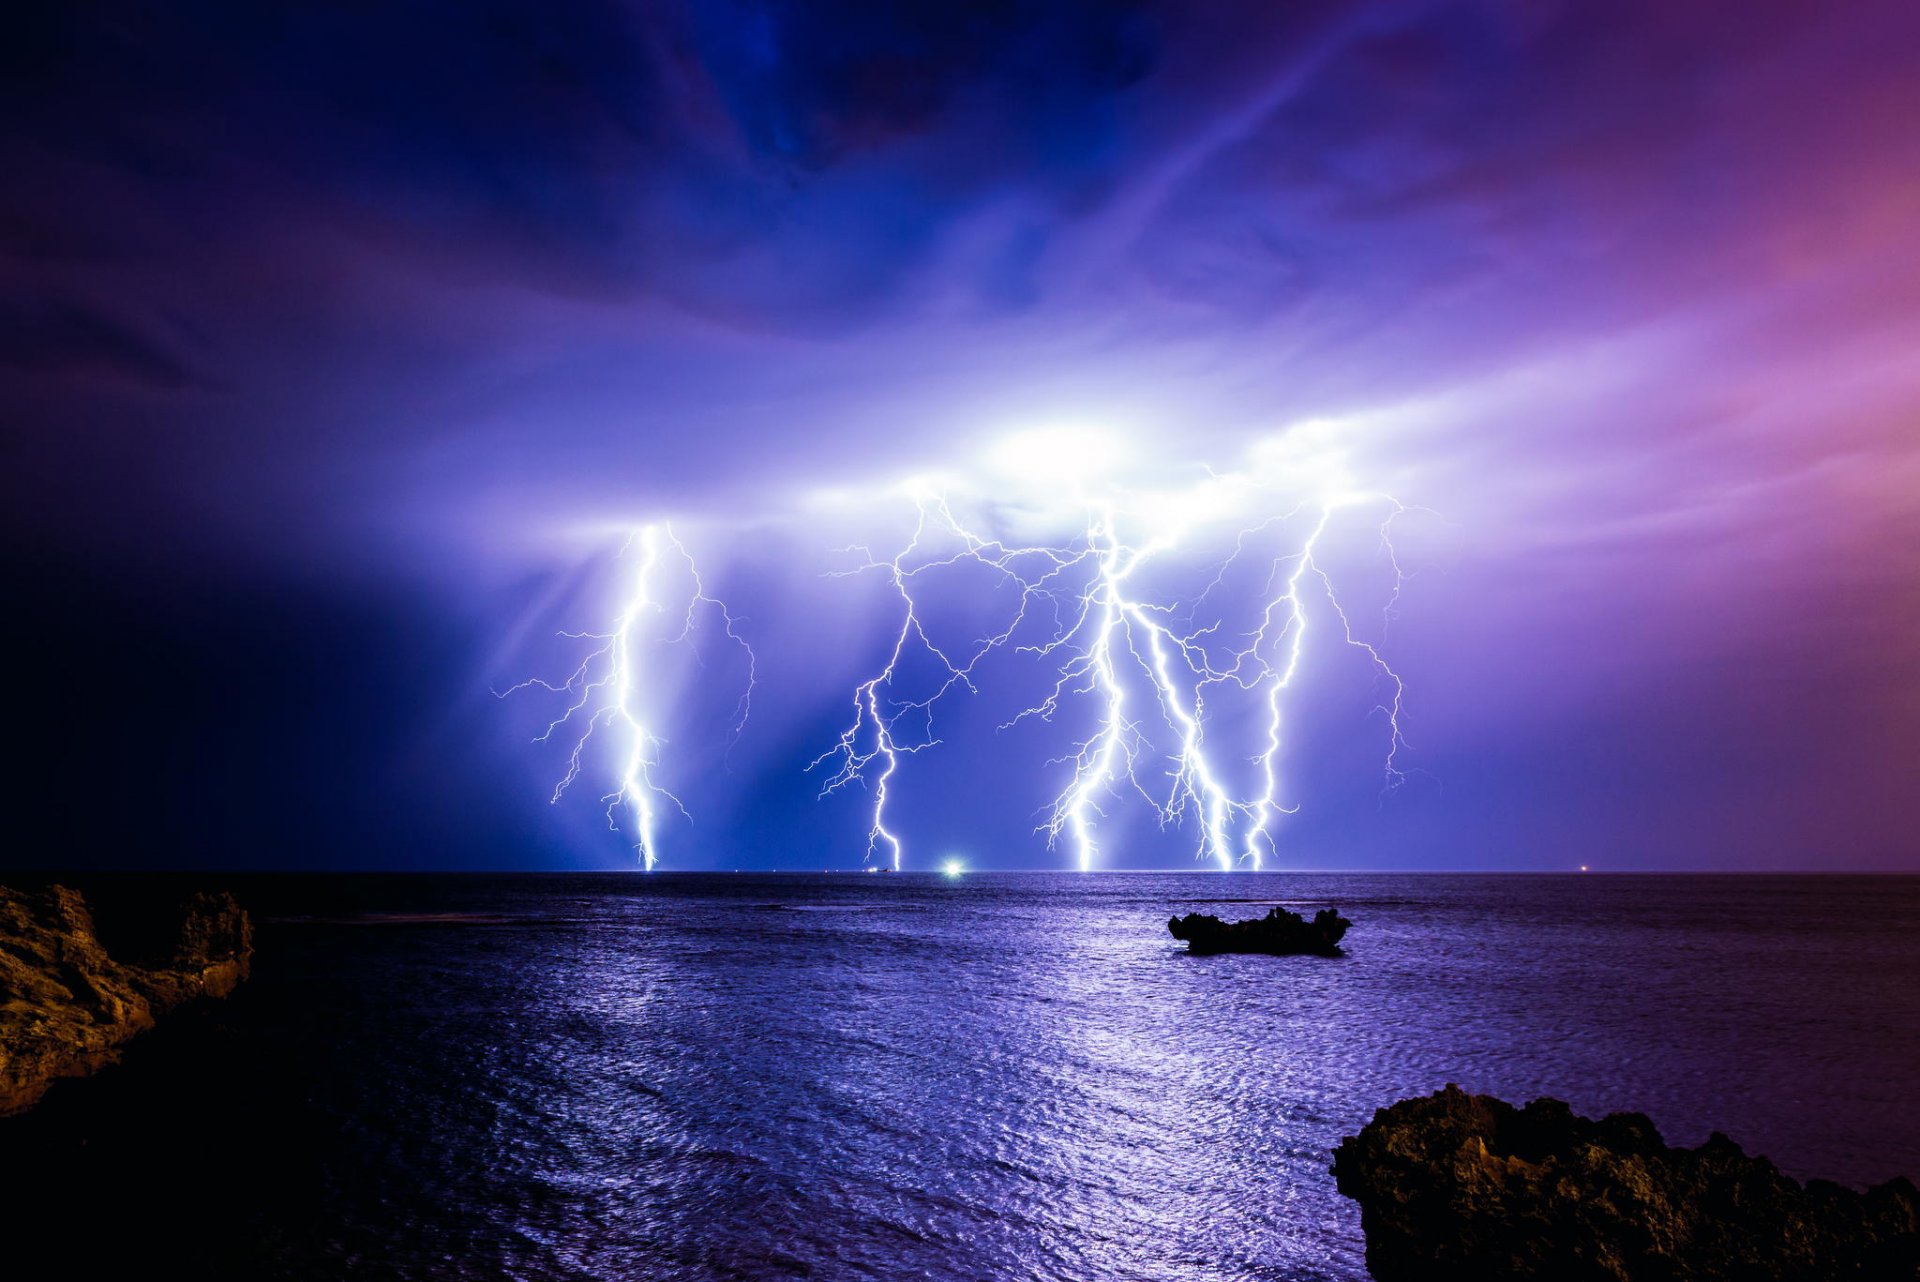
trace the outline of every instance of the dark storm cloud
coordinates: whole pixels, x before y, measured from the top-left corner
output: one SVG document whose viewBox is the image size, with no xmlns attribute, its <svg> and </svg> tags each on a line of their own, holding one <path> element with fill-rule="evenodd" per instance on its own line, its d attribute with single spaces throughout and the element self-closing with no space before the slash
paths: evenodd
<svg viewBox="0 0 1920 1282">
<path fill-rule="evenodd" d="M 131 214 L 159 219 L 161 240 L 194 237 L 216 259 L 222 220 L 285 219 L 292 235 L 340 219 L 368 238 L 397 238 L 407 255 L 458 260 L 460 270 L 567 292 L 668 294 L 692 305 L 807 309 L 814 320 L 884 291 L 925 247 L 943 213 L 993 190 L 1017 189 L 1063 207 L 1091 199 L 1125 161 L 1111 100 L 1145 76 L 1154 58 L 1153 21 L 1131 5 L 914 5 L 525 6 L 520 4 L 35 6 L 10 50 L 8 153 L 18 172 L 47 179 L 80 166 L 109 170 L 133 205 L 79 210 L 21 187 L 15 244 L 43 243 L 77 216 L 114 238 Z M 797 236 L 792 266 L 754 287 L 735 279 L 704 287 L 695 268 Z M 893 152 L 885 174 L 860 175 L 870 156 Z"/>
<path fill-rule="evenodd" d="M 0 366 L 35 372 L 97 374 L 163 389 L 185 387 L 190 381 L 187 370 L 171 353 L 120 322 L 79 305 L 57 304 L 36 306 L 11 299 L 0 303 Z"/>
<path fill-rule="evenodd" d="M 1809 29 L 1804 7 L 1746 6 L 1736 24 L 1706 6 L 1383 5 L 1334 9 L 1074 4 L 737 4 L 639 7 L 486 5 L 33 6 L 8 46 L 9 245 L 40 267 L 58 242 L 118 245 L 123 257 L 185 256 L 227 278 L 262 275 L 260 254 L 337 254 L 340 237 L 372 268 L 507 283 L 567 296 L 666 300 L 746 327 L 841 333 L 958 288 L 994 304 L 1067 308 L 1103 296 L 1083 275 L 1142 272 L 1173 296 L 1255 321 L 1346 291 L 1389 305 L 1502 272 L 1501 250 L 1577 270 L 1650 213 L 1700 219 L 1740 197 L 1750 132 L 1728 129 L 1726 96 L 1755 64 L 1796 57 Z M 1058 238 L 1112 220 L 1123 239 L 1077 274 Z M 1760 99 L 1742 105 L 1771 126 L 1779 109 Z M 1768 148 L 1791 156 L 1803 149 L 1786 133 Z"/>
</svg>

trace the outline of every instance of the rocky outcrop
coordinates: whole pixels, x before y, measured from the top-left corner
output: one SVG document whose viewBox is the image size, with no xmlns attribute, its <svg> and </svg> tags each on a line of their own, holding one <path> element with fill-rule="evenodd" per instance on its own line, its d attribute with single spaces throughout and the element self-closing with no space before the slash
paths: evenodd
<svg viewBox="0 0 1920 1282">
<path fill-rule="evenodd" d="M 1368 1267 L 1377 1282 L 1526 1279 L 1678 1282 L 1920 1278 L 1920 1190 L 1902 1178 L 1860 1193 L 1818 1179 L 1803 1186 L 1717 1132 L 1697 1149 L 1668 1147 L 1646 1116 L 1617 1113 L 1597 1122 L 1577 1116 L 1561 1101 L 1541 1098 L 1521 1108 L 1450 1086 L 1432 1096 L 1407 1100 L 1378 1111 L 1369 1126 L 1337 1147 L 1333 1170 L 1340 1191 L 1360 1203 Z"/>
<path fill-rule="evenodd" d="M 0 887 L 0 1115 L 32 1106 L 58 1077 L 87 1074 L 115 1060 L 122 1045 L 176 1007 L 199 997 L 225 997 L 248 976 L 252 952 L 252 928 L 248 917 L 229 895 L 195 894 L 182 905 L 177 935 L 148 965 L 122 962 L 109 957 L 80 893 L 56 885 L 38 892 Z"/>
<path fill-rule="evenodd" d="M 1195 913 L 1169 919 L 1168 930 L 1177 939 L 1187 942 L 1189 954 L 1205 955 L 1228 953 L 1253 953 L 1279 955 L 1343 956 L 1339 943 L 1352 924 L 1331 908 L 1320 910 L 1311 920 L 1274 906 L 1265 917 L 1228 923 L 1214 916 Z"/>
</svg>

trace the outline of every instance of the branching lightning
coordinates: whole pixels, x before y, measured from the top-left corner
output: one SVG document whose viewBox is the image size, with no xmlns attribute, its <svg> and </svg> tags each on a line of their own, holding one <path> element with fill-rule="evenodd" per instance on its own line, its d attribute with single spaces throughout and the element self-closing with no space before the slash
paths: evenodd
<svg viewBox="0 0 1920 1282">
<path fill-rule="evenodd" d="M 1362 657 L 1384 726 L 1383 797 L 1406 781 L 1405 682 L 1384 651 L 1384 638 L 1409 578 L 1394 542 L 1395 522 L 1417 508 L 1350 485 L 1336 453 L 1300 454 L 1292 436 L 1238 474 L 1213 474 L 1183 490 L 1113 485 L 1083 437 L 1070 436 L 1042 460 L 1024 456 L 1011 483 L 991 489 L 921 481 L 910 488 L 912 532 L 891 552 L 871 542 L 843 549 L 854 561 L 831 577 L 878 580 L 888 619 L 877 664 L 853 689 L 843 729 L 810 764 L 824 796 L 865 788 L 866 863 L 900 870 L 908 853 L 894 798 L 906 761 L 941 744 L 942 707 L 1011 671 L 1027 692 L 1012 696 L 998 728 L 1057 727 L 1065 745 L 1047 764 L 1062 780 L 1035 826 L 1051 850 L 1065 844 L 1081 870 L 1103 863 L 1105 830 L 1123 806 L 1144 807 L 1161 829 L 1190 835 L 1196 857 L 1225 868 L 1259 868 L 1279 854 L 1278 830 L 1298 808 L 1287 769 L 1302 673 L 1338 652 Z M 713 632 L 744 654 L 745 687 L 729 721 L 730 743 L 748 724 L 758 665 L 735 614 L 707 588 L 688 549 L 665 524 L 636 531 L 639 566 L 608 630 L 562 634 L 594 645 L 564 682 L 524 681 L 568 700 L 538 740 L 572 734 L 565 770 L 551 797 L 557 803 L 584 771 L 597 733 L 617 738 L 615 785 L 603 798 L 610 828 L 621 832 L 623 813 L 642 864 L 655 866 L 662 813 L 687 810 L 664 780 L 662 727 L 676 674 L 660 660 L 671 649 Z M 1358 625 L 1347 605 L 1355 561 L 1338 554 L 1360 533 L 1378 540 L 1364 590 L 1383 602 L 1380 626 Z M 955 640 L 954 606 L 971 636 Z"/>
<path fill-rule="evenodd" d="M 729 721 L 729 740 L 736 739 L 748 723 L 757 676 L 757 658 L 739 630 L 739 620 L 723 600 L 709 593 L 693 556 L 668 525 L 646 525 L 632 534 L 626 552 L 638 544 L 640 562 L 623 609 L 606 632 L 563 632 L 564 637 L 597 643 L 563 682 L 532 678 L 499 693 L 503 696 L 532 687 L 563 695 L 571 701 L 535 740 L 548 743 L 568 727 L 577 727 L 563 774 L 549 798 L 556 805 L 579 777 L 596 732 L 604 728 L 622 737 L 616 787 L 601 798 L 611 830 L 619 831 L 621 810 L 630 812 L 636 855 L 650 871 L 658 858 L 657 826 L 662 803 L 691 818 L 679 797 L 658 779 L 665 740 L 656 727 L 665 691 L 657 688 L 649 655 L 658 648 L 693 643 L 706 615 L 729 643 L 740 648 L 746 667 L 744 687 Z M 663 555 L 680 565 L 680 582 L 670 579 Z"/>
<path fill-rule="evenodd" d="M 1358 635 L 1319 553 L 1330 528 L 1343 511 L 1384 513 L 1376 525 L 1390 573 L 1389 614 L 1407 579 L 1392 545 L 1392 522 L 1410 508 L 1383 494 L 1331 493 L 1241 531 L 1204 588 L 1190 599 L 1158 594 L 1143 583 L 1163 561 L 1178 574 L 1190 558 L 1180 523 L 1129 538 L 1126 511 L 1112 502 L 1089 506 L 1083 526 L 1059 543 L 1017 545 L 984 536 L 961 522 L 945 495 L 923 488 L 914 494 L 917 518 L 913 535 L 895 555 L 882 559 L 863 546 L 852 574 L 879 573 L 899 600 L 899 625 L 883 663 L 855 692 L 851 719 L 834 744 L 812 766 L 831 765 L 823 796 L 863 781 L 870 787 L 868 854 L 900 867 L 904 845 L 888 818 L 889 787 L 904 757 L 936 746 L 934 710 L 958 688 L 972 692 L 987 656 L 1003 649 L 1044 662 L 1053 674 L 1049 692 L 1002 724 L 1003 731 L 1030 719 L 1053 724 L 1072 706 L 1091 706 L 1093 731 L 1050 764 L 1066 766 L 1067 781 L 1038 826 L 1051 848 L 1066 840 L 1082 870 L 1097 866 L 1099 823 L 1126 794 L 1145 800 L 1163 828 L 1190 827 L 1198 854 L 1224 868 L 1261 865 L 1275 850 L 1276 819 L 1297 809 L 1285 801 L 1281 774 L 1286 693 L 1298 676 L 1318 612 L 1327 612 L 1329 638 L 1364 654 L 1387 693 L 1378 706 L 1386 721 L 1385 788 L 1402 784 L 1404 682 L 1375 644 Z M 986 568 L 1014 597 L 1004 627 L 961 648 L 935 642 L 918 592 L 942 570 L 964 562 Z M 1250 789 L 1235 789 L 1228 756 L 1209 740 L 1212 701 L 1230 689 L 1257 698 L 1265 720 Z M 1235 634 L 1224 610 L 1197 620 L 1231 573 L 1256 556 L 1267 562 L 1257 621 Z M 1304 522 L 1307 534 L 1289 549 L 1271 550 L 1272 535 Z M 908 660 L 931 661 L 933 677 L 912 694 Z"/>
</svg>

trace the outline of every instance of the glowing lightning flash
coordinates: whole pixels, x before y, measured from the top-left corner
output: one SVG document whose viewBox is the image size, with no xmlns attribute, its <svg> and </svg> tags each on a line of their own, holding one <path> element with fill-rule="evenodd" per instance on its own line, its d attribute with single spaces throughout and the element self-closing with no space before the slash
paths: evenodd
<svg viewBox="0 0 1920 1282">
<path fill-rule="evenodd" d="M 901 866 L 903 842 L 887 821 L 888 791 L 903 757 L 934 746 L 933 709 L 958 686 L 974 691 L 974 676 L 987 655 L 1007 647 L 1058 666 L 1047 697 L 1003 723 L 1002 730 L 1029 718 L 1051 723 L 1074 698 L 1090 699 L 1098 710 L 1095 731 L 1059 761 L 1071 774 L 1040 827 L 1050 845 L 1070 839 L 1080 869 L 1092 868 L 1098 855 L 1096 824 L 1122 790 L 1136 793 L 1151 803 L 1163 828 L 1194 820 L 1199 855 L 1229 869 L 1240 861 L 1257 868 L 1274 848 L 1275 819 L 1297 809 L 1280 801 L 1284 696 L 1300 671 L 1312 614 L 1310 585 L 1338 623 L 1339 643 L 1363 652 L 1392 695 L 1378 707 L 1387 717 L 1386 789 L 1401 784 L 1403 681 L 1375 645 L 1359 638 L 1317 553 L 1339 510 L 1386 506 L 1379 532 L 1391 570 L 1390 613 L 1406 580 L 1391 540 L 1393 520 L 1410 509 L 1385 495 L 1331 494 L 1243 531 L 1205 589 L 1193 601 L 1157 600 L 1134 585 L 1153 560 L 1179 552 L 1180 526 L 1133 544 L 1122 535 L 1122 514 L 1109 505 L 1093 509 L 1080 534 L 1059 545 L 1015 546 L 979 535 L 960 523 L 943 494 L 916 492 L 918 518 L 913 535 L 895 556 L 881 560 L 862 547 L 863 561 L 845 574 L 880 573 L 901 602 L 900 623 L 884 662 L 854 693 L 852 718 L 834 745 L 812 764 L 835 763 L 822 795 L 865 781 L 871 789 L 868 852 Z M 963 562 L 985 567 L 1018 593 L 1006 627 L 959 650 L 944 649 L 929 636 L 915 589 L 924 577 Z M 1196 626 L 1194 614 L 1261 535 L 1303 515 L 1312 527 L 1298 547 L 1272 557 L 1258 625 L 1227 643 L 1224 619 Z M 1261 749 L 1252 758 L 1259 791 L 1249 799 L 1236 795 L 1208 738 L 1208 694 L 1229 685 L 1258 696 L 1266 718 Z M 931 687 L 914 697 L 896 692 L 910 682 L 902 668 L 910 656 L 930 659 L 936 667 Z M 1173 744 L 1162 752 L 1130 693 Z M 1154 760 L 1166 763 L 1157 780 L 1146 768 Z"/>
<path fill-rule="evenodd" d="M 907 562 L 918 550 L 928 530 L 929 510 L 922 504 L 914 534 L 900 553 L 887 562 L 877 562 L 865 548 L 866 562 L 851 574 L 871 569 L 885 571 L 903 606 L 901 621 L 882 669 L 855 689 L 853 719 L 833 747 L 809 764 L 809 771 L 832 759 L 840 763 L 821 791 L 825 796 L 857 781 L 866 782 L 871 770 L 872 805 L 866 850 L 869 861 L 884 848 L 893 869 L 899 870 L 904 849 L 898 835 L 886 826 L 885 815 L 889 786 L 902 758 L 939 743 L 931 734 L 930 710 L 956 683 L 971 686 L 970 672 L 975 662 L 1005 637 L 985 641 L 964 664 L 958 664 L 926 635 L 912 591 L 912 579 L 935 564 L 952 564 L 952 559 L 909 568 Z M 948 674 L 938 689 L 923 699 L 895 702 L 890 691 L 900 665 L 916 645 L 940 663 Z M 915 713 L 926 714 L 925 733 L 910 738 L 900 725 L 902 718 Z"/>
<path fill-rule="evenodd" d="M 1322 550 L 1346 513 L 1385 513 L 1375 528 L 1388 568 L 1383 619 L 1389 623 L 1408 579 L 1393 543 L 1394 522 L 1411 509 L 1386 494 L 1354 492 L 1311 455 L 1284 463 L 1290 489 L 1303 478 L 1313 495 L 1280 512 L 1264 468 L 1210 479 L 1191 489 L 1138 493 L 1083 482 L 1117 462 L 1098 437 L 1066 432 L 1045 438 L 1045 460 L 1017 451 L 1010 457 L 1043 502 L 1027 509 L 1008 502 L 992 511 L 1047 530 L 1040 542 L 1020 543 L 978 532 L 958 517 L 946 491 L 926 484 L 911 491 L 917 517 L 910 537 L 890 556 L 857 545 L 858 562 L 836 576 L 879 576 L 899 611 L 878 667 L 854 689 L 846 726 L 807 769 L 825 768 L 822 796 L 859 784 L 868 790 L 866 853 L 869 865 L 903 866 L 905 845 L 887 810 L 904 760 L 939 744 L 935 712 L 958 689 L 971 694 L 990 655 L 1018 656 L 1043 665 L 1045 694 L 999 726 L 1078 719 L 1089 731 L 1048 765 L 1063 767 L 1067 778 L 1038 825 L 1050 848 L 1069 841 L 1080 869 L 1095 868 L 1101 852 L 1099 829 L 1113 805 L 1138 797 L 1164 828 L 1192 831 L 1200 859 L 1258 868 L 1277 851 L 1275 829 L 1291 813 L 1282 768 L 1288 701 L 1316 634 L 1364 655 L 1385 697 L 1375 706 L 1386 720 L 1385 792 L 1401 786 L 1405 684 L 1376 643 L 1357 632 Z M 694 642 L 697 630 L 714 626 L 745 654 L 746 684 L 730 726 L 735 739 L 747 723 L 755 681 L 755 657 L 728 605 L 709 593 L 687 548 L 663 524 L 636 531 L 641 560 L 623 609 L 606 632 L 562 634 L 598 643 L 564 682 L 524 681 L 570 699 L 539 739 L 578 727 L 554 802 L 578 779 L 595 733 L 608 727 L 620 738 L 617 787 L 603 798 L 612 829 L 627 809 L 639 858 L 651 870 L 658 856 L 658 822 L 664 805 L 687 810 L 661 780 L 663 739 L 658 729 L 666 679 L 654 661 L 663 647 Z M 988 573 L 999 626 L 964 644 L 938 641 L 922 603 L 955 566 Z M 1223 751 L 1221 705 L 1260 717 L 1254 752 Z M 1273 515 L 1241 527 L 1233 494 L 1252 495 Z M 1209 564 L 1212 577 L 1194 593 L 1175 589 Z M 1072 499 L 1063 508 L 1054 491 L 1066 480 Z"/>
<path fill-rule="evenodd" d="M 599 642 L 563 683 L 534 678 L 501 692 L 502 696 L 531 686 L 568 696 L 572 701 L 535 740 L 546 743 L 568 725 L 582 725 L 569 753 L 566 769 L 549 799 L 557 804 L 582 772 L 585 755 L 596 731 L 606 726 L 624 738 L 617 788 L 603 797 L 610 828 L 618 832 L 621 806 L 631 811 L 636 853 L 648 871 L 658 859 L 657 823 L 660 802 L 667 802 L 690 819 L 680 798 L 656 779 L 664 740 L 652 726 L 650 700 L 656 697 L 645 652 L 652 646 L 691 643 L 703 612 L 714 616 L 723 635 L 745 654 L 746 684 L 730 721 L 729 740 L 737 738 L 748 721 L 756 678 L 756 656 L 737 628 L 739 621 L 724 602 L 708 592 L 693 557 L 668 525 L 638 529 L 628 544 L 639 543 L 641 558 L 627 603 L 607 633 L 564 632 L 562 636 Z M 663 548 L 682 564 L 686 585 L 678 590 L 677 630 L 663 636 L 671 587 L 659 584 Z"/>
</svg>

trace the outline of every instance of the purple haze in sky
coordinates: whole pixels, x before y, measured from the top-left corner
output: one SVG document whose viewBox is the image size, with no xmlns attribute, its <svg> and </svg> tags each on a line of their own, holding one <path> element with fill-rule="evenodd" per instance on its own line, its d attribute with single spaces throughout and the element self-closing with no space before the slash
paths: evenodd
<svg viewBox="0 0 1920 1282">
<path fill-rule="evenodd" d="M 488 693 L 568 659 L 553 630 L 597 625 L 613 611 L 625 528 L 672 517 L 748 619 L 764 664 L 753 729 L 722 757 L 691 733 L 684 866 L 859 866 L 859 800 L 817 802 L 800 767 L 826 744 L 885 627 L 885 603 L 823 578 L 837 547 L 819 493 L 861 494 L 882 526 L 908 473 L 966 474 L 1007 434 L 1062 423 L 1102 425 L 1167 475 L 1240 467 L 1263 441 L 1330 436 L 1366 482 L 1436 511 L 1386 643 L 1407 680 L 1416 785 L 1382 800 L 1364 691 L 1323 695 L 1291 848 L 1297 864 L 1399 867 L 1920 868 L 1920 254 L 1920 7 L 1862 4 L 788 5 L 30 6 L 1 52 L 0 383 L 21 721 L 45 748 L 21 786 L 34 836 L 16 862 L 622 867 L 632 856 L 591 804 L 547 808 L 552 761 L 524 744 L 549 711 Z M 956 845 L 982 866 L 1063 866 L 1034 840 L 1027 786 L 1049 750 L 997 742 L 962 713 L 954 750 L 920 764 L 903 805 L 928 854 Z M 1131 863 L 1179 864 L 1144 839 Z"/>
</svg>

